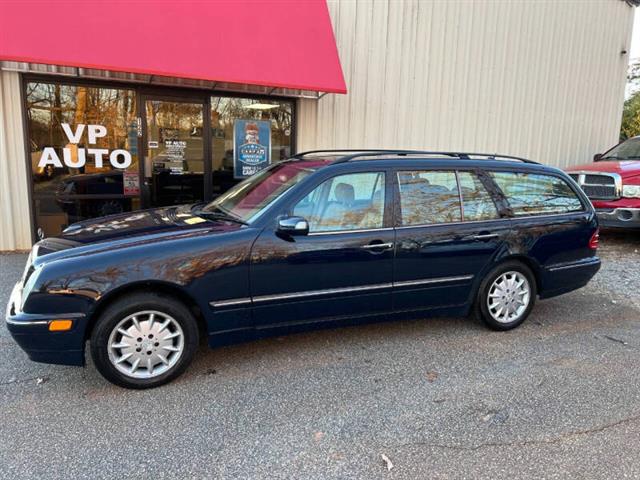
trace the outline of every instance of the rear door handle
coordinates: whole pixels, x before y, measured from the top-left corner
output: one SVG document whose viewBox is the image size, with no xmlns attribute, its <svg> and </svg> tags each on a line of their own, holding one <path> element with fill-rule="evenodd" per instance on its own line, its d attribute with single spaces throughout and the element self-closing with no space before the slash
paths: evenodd
<svg viewBox="0 0 640 480">
<path fill-rule="evenodd" d="M 393 242 L 388 242 L 390 243 L 372 243 L 365 245 L 361 246 L 362 249 L 389 249 L 393 247 Z"/>
<path fill-rule="evenodd" d="M 500 237 L 498 236 L 500 235 L 493 233 L 488 233 L 484 234 L 480 234 L 472 236 L 473 240 L 483 241 L 492 239 Z"/>
</svg>

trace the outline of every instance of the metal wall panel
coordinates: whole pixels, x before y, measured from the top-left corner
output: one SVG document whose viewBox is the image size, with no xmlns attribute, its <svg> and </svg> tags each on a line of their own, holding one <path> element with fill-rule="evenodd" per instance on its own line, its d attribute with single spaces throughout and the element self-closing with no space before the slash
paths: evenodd
<svg viewBox="0 0 640 480">
<path fill-rule="evenodd" d="M 633 8 L 622 0 L 328 0 L 340 55 L 349 91 L 348 95 L 327 95 L 318 100 L 299 100 L 298 150 L 318 148 L 423 148 L 439 150 L 463 150 L 524 156 L 549 164 L 563 167 L 590 161 L 592 156 L 617 142 L 621 120 L 628 55 L 633 19 Z"/>
<path fill-rule="evenodd" d="M 19 73 L 0 71 L 0 251 L 11 250 L 23 250 L 31 248 L 32 241 L 29 190 L 29 178 L 25 158 L 25 148 L 21 99 L 21 85 Z"/>
</svg>

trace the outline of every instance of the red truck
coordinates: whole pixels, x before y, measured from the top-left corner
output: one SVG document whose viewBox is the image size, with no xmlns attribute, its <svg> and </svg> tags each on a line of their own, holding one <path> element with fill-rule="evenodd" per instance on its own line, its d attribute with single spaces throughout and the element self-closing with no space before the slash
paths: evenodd
<svg viewBox="0 0 640 480">
<path fill-rule="evenodd" d="M 575 166 L 567 169 L 567 173 L 574 179 L 587 195 L 595 207 L 601 228 L 635 228 L 640 229 L 640 136 L 628 139 L 602 154 L 595 154 L 593 163 Z"/>
</svg>

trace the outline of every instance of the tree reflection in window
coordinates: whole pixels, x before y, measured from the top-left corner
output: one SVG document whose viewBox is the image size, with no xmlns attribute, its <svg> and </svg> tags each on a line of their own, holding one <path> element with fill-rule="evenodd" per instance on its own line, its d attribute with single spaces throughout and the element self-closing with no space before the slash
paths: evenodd
<svg viewBox="0 0 640 480">
<path fill-rule="evenodd" d="M 463 216 L 465 221 L 480 221 L 500 218 L 495 205 L 490 195 L 478 177 L 472 172 L 459 171 L 458 176 L 463 206 Z"/>
<path fill-rule="evenodd" d="M 461 215 L 460 200 L 455 172 L 451 171 L 404 171 L 398 173 L 398 179 L 400 190 L 401 224 L 405 226 L 458 222 L 462 220 Z"/>
<path fill-rule="evenodd" d="M 575 211 L 581 211 L 583 207 L 576 194 L 564 180 L 558 177 L 548 175 L 513 172 L 490 172 L 493 178 L 505 195 L 513 211 L 516 216 L 565 213 Z"/>
</svg>

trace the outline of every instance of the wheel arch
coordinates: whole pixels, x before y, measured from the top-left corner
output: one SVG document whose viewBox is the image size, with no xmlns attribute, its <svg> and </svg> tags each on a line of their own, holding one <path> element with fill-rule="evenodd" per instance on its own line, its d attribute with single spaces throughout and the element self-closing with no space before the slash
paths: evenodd
<svg viewBox="0 0 640 480">
<path fill-rule="evenodd" d="M 492 265 L 491 270 L 497 266 L 510 261 L 517 261 L 527 266 L 532 273 L 534 277 L 536 284 L 536 290 L 538 294 L 541 290 L 542 286 L 542 277 L 541 275 L 542 271 L 540 265 L 533 259 L 524 255 L 520 254 L 513 254 L 504 257 L 499 260 L 495 265 Z"/>
<path fill-rule="evenodd" d="M 510 261 L 516 261 L 525 265 L 532 273 L 535 280 L 537 293 L 539 296 L 542 285 L 541 267 L 534 259 L 522 254 L 507 254 L 497 259 L 486 266 L 476 278 L 472 289 L 469 296 L 468 304 L 470 308 L 474 303 L 477 297 L 482 282 L 490 272 L 499 266 Z"/>
<path fill-rule="evenodd" d="M 89 339 L 100 316 L 107 307 L 119 299 L 136 293 L 143 292 L 161 293 L 174 299 L 184 304 L 191 312 L 196 320 L 201 333 L 206 332 L 206 324 L 203 313 L 200 307 L 193 297 L 178 285 L 165 281 L 151 280 L 126 284 L 106 293 L 96 304 L 89 315 L 89 321 L 85 330 L 85 340 Z"/>
</svg>

